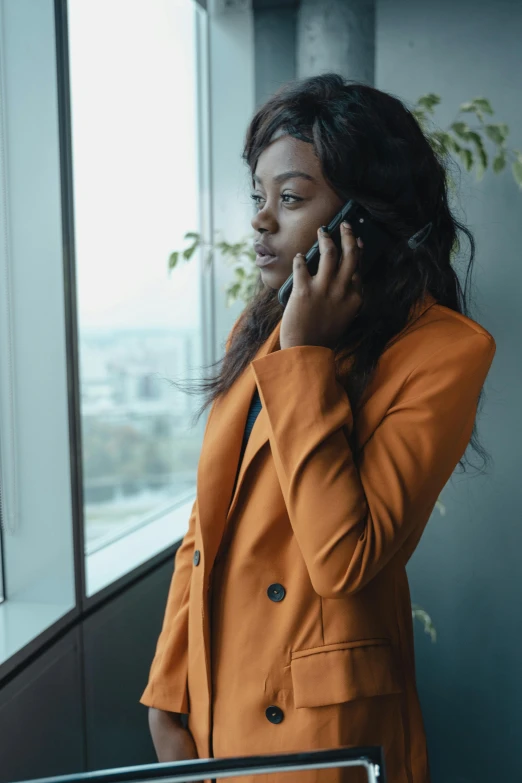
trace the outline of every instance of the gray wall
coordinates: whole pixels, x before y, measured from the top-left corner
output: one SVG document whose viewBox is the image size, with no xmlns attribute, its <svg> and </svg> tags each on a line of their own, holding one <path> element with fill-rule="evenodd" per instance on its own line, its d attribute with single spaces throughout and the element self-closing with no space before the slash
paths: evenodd
<svg viewBox="0 0 522 783">
<path fill-rule="evenodd" d="M 255 88 L 256 108 L 260 105 L 283 83 L 295 77 L 296 69 L 296 23 L 298 0 L 254 0 L 253 4 L 254 24 L 255 66 Z"/>
<path fill-rule="evenodd" d="M 435 645 L 416 624 L 417 675 L 431 754 L 433 783 L 486 783 L 510 775 L 512 780 L 522 779 L 522 762 L 514 753 L 522 735 L 522 677 L 519 672 L 519 651 L 522 646 L 522 570 L 518 565 L 522 548 L 522 527 L 519 520 L 522 425 L 519 409 L 522 386 L 520 295 L 522 291 L 520 252 L 522 245 L 522 194 L 506 170 L 500 176 L 488 172 L 479 184 L 466 171 L 460 176 L 461 218 L 472 229 L 477 243 L 473 317 L 494 335 L 498 349 L 486 386 L 486 398 L 479 419 L 479 437 L 494 459 L 488 475 L 455 474 L 441 494 L 448 513 L 443 517 L 435 510 L 421 542 L 408 567 L 413 601 L 428 610 L 439 634 Z M 452 122 L 461 102 L 481 95 L 490 99 L 496 113 L 492 121 L 507 122 L 511 129 L 508 146 L 522 150 L 522 105 L 520 89 L 522 78 L 522 2 L 463 0 L 457 3 L 446 0 L 378 0 L 376 34 L 376 86 L 412 103 L 422 94 L 435 91 L 443 98 L 435 119 L 442 128 Z M 284 46 L 284 54 L 265 64 L 269 41 L 256 57 L 256 85 L 258 102 L 276 87 L 278 67 L 281 82 L 295 75 L 288 72 L 296 36 L 291 32 Z M 272 29 L 265 24 L 256 26 L 256 41 L 263 41 Z M 271 27 L 278 25 L 272 9 Z M 284 15 L 283 30 L 289 22 Z"/>
<path fill-rule="evenodd" d="M 454 476 L 442 495 L 448 511 L 444 518 L 435 512 L 409 568 L 412 597 L 431 614 L 439 635 L 435 645 L 423 633 L 417 633 L 417 672 L 433 760 L 434 783 L 484 783 L 501 778 L 501 772 L 515 780 L 522 778 L 522 762 L 512 754 L 522 737 L 520 651 L 522 644 L 522 571 L 519 564 L 522 550 L 520 456 L 522 425 L 519 409 L 522 391 L 520 294 L 522 290 L 520 251 L 522 244 L 522 196 L 509 173 L 487 174 L 480 184 L 464 171 L 461 178 L 463 214 L 476 239 L 477 320 L 495 336 L 498 350 L 486 385 L 486 401 L 479 422 L 481 439 L 494 459 L 488 477 Z M 432 1 L 382 0 L 378 3 L 376 86 L 411 101 L 431 90 L 443 98 L 436 118 L 441 127 L 451 123 L 462 101 L 482 95 L 490 99 L 497 116 L 493 120 L 510 125 L 509 146 L 522 150 L 522 105 L 520 89 L 522 78 L 522 4 L 518 2 Z"/>
</svg>

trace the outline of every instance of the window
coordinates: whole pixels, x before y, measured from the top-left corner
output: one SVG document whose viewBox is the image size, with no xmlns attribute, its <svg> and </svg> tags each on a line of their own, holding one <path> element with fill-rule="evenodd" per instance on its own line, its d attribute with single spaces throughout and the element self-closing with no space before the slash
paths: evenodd
<svg viewBox="0 0 522 783">
<path fill-rule="evenodd" d="M 32 3 L 14 1 L 1 4 L 0 23 L 0 481 L 2 513 L 5 601 L 0 608 L 0 664 L 74 609 L 76 603 L 73 540 L 65 325 L 59 128 L 54 7 L 52 0 Z"/>
<path fill-rule="evenodd" d="M 0 522 L 0 603 L 3 603 L 5 594 L 4 581 L 3 551 L 2 536 L 3 538 L 3 522 Z M 2 519 L 1 498 L 0 499 L 0 520 Z"/>
<path fill-rule="evenodd" d="M 159 520 L 168 520 L 171 542 L 183 536 L 195 493 L 196 472 L 206 416 L 193 428 L 191 419 L 202 399 L 177 391 L 167 380 L 194 377 L 202 361 L 200 259 L 195 257 L 168 273 L 168 258 L 172 251 L 184 246 L 184 233 L 199 225 L 197 38 L 199 8 L 189 0 L 151 0 L 137 3 L 126 0 L 69 0 L 69 40 L 79 353 L 85 547 L 88 596 L 151 554 L 142 550 Z M 138 535 L 135 548 L 125 538 L 147 525 L 147 535 Z M 119 543 L 119 556 L 101 551 Z"/>
</svg>

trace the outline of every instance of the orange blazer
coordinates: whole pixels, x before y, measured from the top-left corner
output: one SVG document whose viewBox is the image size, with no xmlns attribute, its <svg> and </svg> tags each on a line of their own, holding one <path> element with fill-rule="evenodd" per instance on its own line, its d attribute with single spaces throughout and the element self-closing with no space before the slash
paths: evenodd
<svg viewBox="0 0 522 783">
<path fill-rule="evenodd" d="M 357 471 L 347 439 L 354 421 L 344 384 L 336 379 L 333 350 L 319 346 L 298 346 L 280 351 L 279 324 L 226 395 L 215 401 L 209 413 L 197 471 L 197 492 L 187 532 L 178 550 L 162 629 L 141 704 L 188 715 L 188 724 L 201 758 L 306 750 L 356 745 L 383 745 L 389 783 L 427 783 L 429 775 L 426 741 L 416 686 L 411 602 L 405 565 L 414 551 L 438 497 L 470 441 L 479 395 L 496 350 L 494 338 L 476 322 L 443 306 L 429 296 L 413 308 L 407 326 L 387 344 L 357 416 L 357 436 L 364 453 Z M 356 783 L 367 779 L 361 770 L 336 769 L 284 774 L 280 783 Z M 250 435 L 235 488 L 234 483 L 248 410 L 256 385 L 263 405 Z M 274 783 L 275 775 L 235 779 Z"/>
</svg>

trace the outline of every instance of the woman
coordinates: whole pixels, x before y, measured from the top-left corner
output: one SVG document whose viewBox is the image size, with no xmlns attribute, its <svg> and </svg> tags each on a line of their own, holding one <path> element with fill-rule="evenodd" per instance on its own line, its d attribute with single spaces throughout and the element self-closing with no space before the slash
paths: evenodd
<svg viewBox="0 0 522 783">
<path fill-rule="evenodd" d="M 252 178 L 260 277 L 257 290 L 231 331 L 219 375 L 203 382 L 211 406 L 198 467 L 197 494 L 187 532 L 178 551 L 163 626 L 142 703 L 149 706 L 150 725 L 159 760 L 247 755 L 350 746 L 383 745 L 389 783 L 427 783 L 429 770 L 423 722 L 416 689 L 411 603 L 405 566 L 416 547 L 438 497 L 470 442 L 486 458 L 475 436 L 475 418 L 484 382 L 495 352 L 494 337 L 465 314 L 467 305 L 449 254 L 458 247 L 457 229 L 467 233 L 474 254 L 473 235 L 453 217 L 448 204 L 446 170 L 405 105 L 391 95 L 328 73 L 284 86 L 255 114 L 247 133 L 244 153 Z M 318 232 L 353 197 L 394 234 L 394 247 L 365 274 L 364 251 L 348 227 L 342 231 L 342 254 L 338 254 L 331 238 Z M 284 782 L 301 783 L 366 780 L 363 770 L 336 769 L 284 774 Z M 305 254 L 319 236 L 321 255 L 318 274 L 312 278 L 298 253 Z M 293 292 L 283 311 L 276 293 L 293 270 Z M 187 729 L 180 721 L 188 713 Z"/>
</svg>

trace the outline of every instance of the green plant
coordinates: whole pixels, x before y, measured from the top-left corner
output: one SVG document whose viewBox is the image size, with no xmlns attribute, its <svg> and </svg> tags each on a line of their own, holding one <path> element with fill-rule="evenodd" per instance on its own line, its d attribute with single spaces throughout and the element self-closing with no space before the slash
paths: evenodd
<svg viewBox="0 0 522 783">
<path fill-rule="evenodd" d="M 430 617 L 425 610 L 416 604 L 412 604 L 412 615 L 413 619 L 418 621 L 422 623 L 425 632 L 430 636 L 433 643 L 436 643 L 437 634 L 436 630 Z"/>
<path fill-rule="evenodd" d="M 490 156 L 486 150 L 485 141 L 489 140 L 494 146 L 494 156 L 491 164 L 494 173 L 499 173 L 506 167 L 508 157 L 512 157 L 511 168 L 513 176 L 518 186 L 522 191 L 522 151 L 513 149 L 509 149 L 505 143 L 510 130 L 506 123 L 490 123 L 485 120 L 486 115 L 491 116 L 494 112 L 487 98 L 479 97 L 461 104 L 455 119 L 446 130 L 430 128 L 430 124 L 434 109 L 441 101 L 440 97 L 432 92 L 419 98 L 412 112 L 435 150 L 444 155 L 448 153 L 458 156 L 469 173 L 475 168 L 476 180 L 481 180 L 489 164 Z M 479 124 L 472 127 L 458 116 L 470 113 L 475 114 Z"/>
<path fill-rule="evenodd" d="M 509 132 L 508 124 L 487 122 L 484 117 L 493 115 L 493 110 L 487 98 L 479 97 L 461 104 L 455 119 L 446 130 L 431 126 L 434 109 L 441 101 L 440 95 L 429 93 L 418 99 L 412 111 L 434 150 L 442 156 L 455 156 L 460 159 L 468 172 L 475 171 L 477 181 L 481 180 L 490 162 L 491 157 L 486 148 L 486 140 L 494 145 L 494 154 L 491 165 L 493 172 L 497 174 L 504 170 L 510 156 L 512 175 L 522 191 L 522 151 L 507 148 L 506 142 Z M 180 256 L 188 261 L 198 248 L 209 248 L 206 263 L 210 264 L 216 251 L 220 253 L 225 262 L 233 267 L 234 278 L 225 290 L 227 308 L 237 300 L 246 302 L 250 299 L 259 275 L 255 262 L 255 254 L 252 237 L 246 237 L 235 243 L 230 243 L 223 239 L 213 243 L 204 241 L 198 232 L 187 232 L 184 238 L 192 243 L 184 250 L 171 253 L 168 263 L 169 272 L 177 266 Z M 424 609 L 412 603 L 412 617 L 423 624 L 425 632 L 436 642 L 436 630 L 430 617 Z M 466 122 L 459 118 L 459 114 L 475 114 L 479 124 L 472 127 Z M 435 503 L 442 516 L 447 512 L 439 498 Z M 448 172 L 449 188 L 454 191 L 456 186 Z"/>
<path fill-rule="evenodd" d="M 253 248 L 253 238 L 246 238 L 236 243 L 231 244 L 224 240 L 217 241 L 213 243 L 204 242 L 200 234 L 193 232 L 185 233 L 185 239 L 192 240 L 192 244 L 183 251 L 174 251 L 169 258 L 169 271 L 176 267 L 180 254 L 184 260 L 189 260 L 198 248 L 210 248 L 205 263 L 210 264 L 216 251 L 220 252 L 225 262 L 232 266 L 234 271 L 234 281 L 226 288 L 226 306 L 230 307 L 235 301 L 240 300 L 246 303 L 252 295 L 259 273 L 255 263 L 256 254 Z"/>
</svg>

